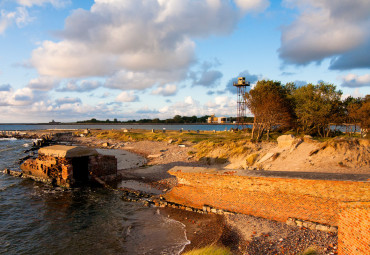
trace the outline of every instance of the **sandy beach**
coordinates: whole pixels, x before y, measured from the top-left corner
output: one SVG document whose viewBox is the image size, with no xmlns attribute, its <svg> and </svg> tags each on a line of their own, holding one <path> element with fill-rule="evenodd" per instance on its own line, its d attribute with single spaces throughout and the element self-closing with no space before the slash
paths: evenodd
<svg viewBox="0 0 370 255">
<path fill-rule="evenodd" d="M 302 252 L 308 248 L 313 247 L 321 254 L 337 254 L 337 234 L 308 229 L 303 227 L 289 226 L 283 223 L 246 215 L 229 215 L 201 214 L 173 208 L 161 208 L 164 215 L 181 222 L 186 226 L 187 236 L 192 243 L 186 246 L 185 251 L 214 244 L 229 247 L 234 254 L 295 254 Z M 193 149 L 189 146 L 183 147 L 165 142 L 144 141 L 120 143 L 110 140 L 100 140 L 90 137 L 74 137 L 73 143 L 101 148 L 109 147 L 111 149 L 98 149 L 101 153 L 117 156 L 119 173 L 123 179 L 120 187 L 138 190 L 156 195 L 164 194 L 177 184 L 176 178 L 166 172 L 174 166 L 198 166 L 209 167 L 209 164 L 197 160 L 188 154 Z M 338 172 L 342 173 L 344 169 L 340 168 Z M 363 174 L 363 168 L 358 172 Z M 314 172 L 320 172 L 317 168 Z"/>
</svg>

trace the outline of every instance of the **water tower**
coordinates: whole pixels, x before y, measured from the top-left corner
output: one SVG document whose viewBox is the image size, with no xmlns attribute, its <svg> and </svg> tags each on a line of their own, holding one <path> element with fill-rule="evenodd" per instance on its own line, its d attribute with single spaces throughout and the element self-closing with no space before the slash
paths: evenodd
<svg viewBox="0 0 370 255">
<path fill-rule="evenodd" d="M 240 129 L 244 129 L 246 124 L 246 103 L 244 99 L 244 95 L 246 91 L 246 87 L 251 85 L 250 84 L 250 83 L 245 81 L 245 77 L 238 77 L 238 82 L 234 82 L 233 84 L 237 89 L 237 113 L 236 128 Z"/>
</svg>

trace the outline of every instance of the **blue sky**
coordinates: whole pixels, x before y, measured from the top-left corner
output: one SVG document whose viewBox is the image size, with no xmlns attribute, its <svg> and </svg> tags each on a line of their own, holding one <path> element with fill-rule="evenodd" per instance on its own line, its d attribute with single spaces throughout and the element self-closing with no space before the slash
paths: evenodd
<svg viewBox="0 0 370 255">
<path fill-rule="evenodd" d="M 366 0 L 284 0 L 280 1 L 258 0 L 101 0 L 89 1 L 53 0 L 0 0 L 0 123 L 23 122 L 72 121 L 95 118 L 104 120 L 116 118 L 122 120 L 149 118 L 171 118 L 175 115 L 190 116 L 216 115 L 236 116 L 236 94 L 230 82 L 238 76 L 246 76 L 253 86 L 259 79 L 270 79 L 285 82 L 295 82 L 299 85 L 321 81 L 335 84 L 343 92 L 343 96 L 364 96 L 370 93 L 370 3 Z"/>
</svg>

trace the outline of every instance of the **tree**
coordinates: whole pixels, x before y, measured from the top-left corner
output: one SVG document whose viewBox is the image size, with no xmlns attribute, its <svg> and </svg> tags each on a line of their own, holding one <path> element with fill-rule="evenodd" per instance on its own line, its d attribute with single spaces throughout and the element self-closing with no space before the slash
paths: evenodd
<svg viewBox="0 0 370 255">
<path fill-rule="evenodd" d="M 173 119 L 174 121 L 174 123 L 183 123 L 184 121 L 180 115 L 175 115 Z"/>
<path fill-rule="evenodd" d="M 347 124 L 346 127 L 346 134 L 347 132 L 350 136 L 351 135 L 357 131 L 357 126 L 356 124 L 360 122 L 359 116 L 358 116 L 357 112 L 362 105 L 364 99 L 360 98 L 354 98 L 350 96 L 348 97 L 342 101 L 342 105 L 341 114 L 342 115 L 341 122 Z"/>
<path fill-rule="evenodd" d="M 256 134 L 256 140 L 260 140 L 266 131 L 268 141 L 269 137 L 269 134 L 272 129 L 278 127 L 288 127 L 292 126 L 293 116 L 292 104 L 291 103 L 287 96 L 287 90 L 282 86 L 280 82 L 276 82 L 269 80 L 268 81 L 262 80 L 263 81 L 258 81 L 255 87 L 245 94 L 244 98 L 247 106 L 254 116 L 254 119 L 252 131 L 252 139 L 254 139 L 254 134 Z"/>
<path fill-rule="evenodd" d="M 350 103 L 348 107 L 348 118 L 356 124 L 360 124 L 361 128 L 361 132 L 364 137 L 367 133 L 370 126 L 370 95 L 366 95 L 366 98 L 349 99 Z"/>
<path fill-rule="evenodd" d="M 370 95 L 366 95 L 366 96 L 362 105 L 360 109 L 359 107 L 358 113 L 360 121 L 361 129 L 361 133 L 363 137 L 367 136 L 369 128 L 370 128 Z"/>
<path fill-rule="evenodd" d="M 318 85 L 308 84 L 299 88 L 292 90 L 292 97 L 294 101 L 295 112 L 299 126 L 303 132 L 308 133 L 316 132 L 318 134 L 323 137 L 330 135 L 330 128 L 329 124 L 336 121 L 340 112 L 342 91 L 337 91 L 334 85 L 321 82 Z"/>
</svg>

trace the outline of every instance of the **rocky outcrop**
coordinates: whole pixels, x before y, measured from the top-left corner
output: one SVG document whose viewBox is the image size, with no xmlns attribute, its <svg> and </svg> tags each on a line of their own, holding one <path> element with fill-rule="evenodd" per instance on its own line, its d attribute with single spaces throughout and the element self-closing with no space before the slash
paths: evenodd
<svg viewBox="0 0 370 255">
<path fill-rule="evenodd" d="M 295 137 L 292 135 L 282 135 L 277 138 L 278 146 L 281 148 L 290 147 L 294 144 L 295 140 Z"/>
</svg>

